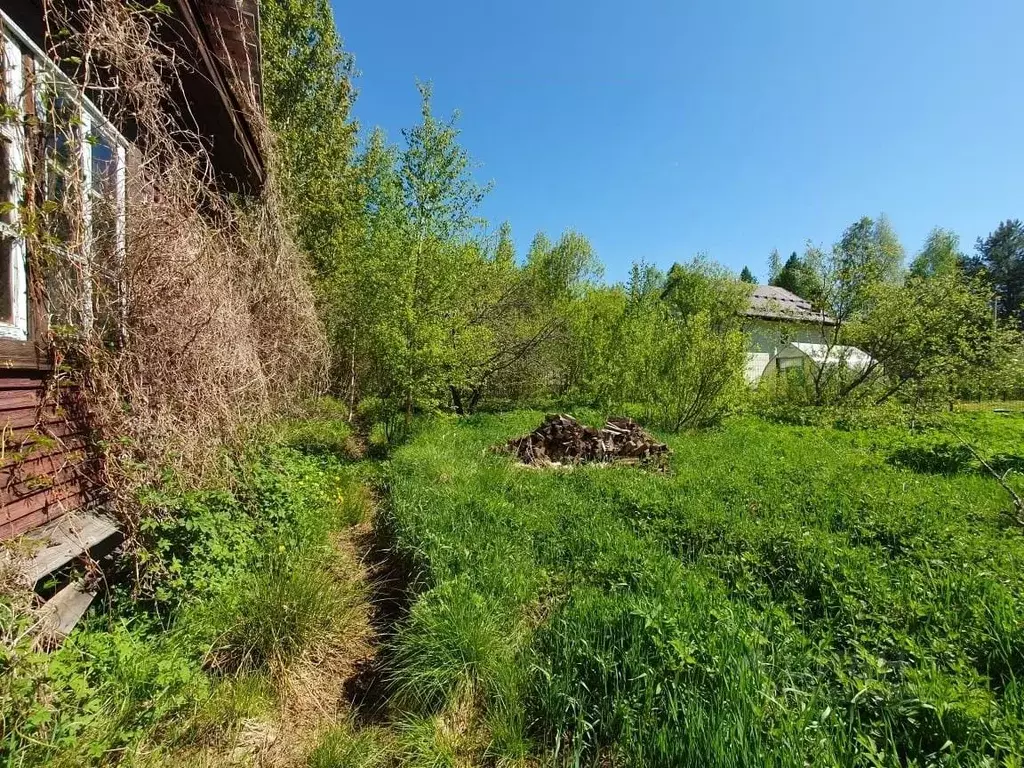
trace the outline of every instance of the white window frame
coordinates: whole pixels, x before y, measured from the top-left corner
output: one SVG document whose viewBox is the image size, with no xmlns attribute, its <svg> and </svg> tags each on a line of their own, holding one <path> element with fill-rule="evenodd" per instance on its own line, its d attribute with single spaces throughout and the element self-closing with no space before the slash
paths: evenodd
<svg viewBox="0 0 1024 768">
<path fill-rule="evenodd" d="M 12 324 L 0 320 L 0 336 L 23 341 L 28 339 L 28 319 L 25 239 L 20 236 L 20 207 L 24 192 L 25 136 L 23 124 L 23 105 L 20 98 L 24 91 L 23 59 L 20 48 L 7 34 L 5 16 L 3 44 L 5 91 L 8 97 L 17 100 L 14 120 L 4 120 L 0 129 L 0 139 L 6 142 L 9 148 L 8 159 L 10 167 L 0 171 L 9 175 L 9 198 L 1 202 L 12 204 L 12 209 L 9 215 L 9 224 L 3 224 L 4 234 L 12 238 L 10 250 Z"/>
<path fill-rule="evenodd" d="M 26 341 L 29 335 L 26 242 L 18 231 L 20 208 L 23 200 L 26 171 L 25 155 L 26 145 L 24 105 L 23 101 L 25 81 L 23 55 L 30 55 L 34 62 L 37 86 L 46 79 L 59 86 L 66 87 L 78 108 L 79 126 L 76 132 L 81 178 L 76 188 L 81 196 L 78 208 L 81 212 L 83 237 L 80 252 L 69 255 L 80 262 L 83 278 L 82 315 L 85 332 L 91 330 L 93 319 L 91 261 L 92 239 L 92 145 L 89 138 L 94 131 L 101 133 L 114 151 L 115 256 L 122 265 L 125 257 L 127 141 L 91 101 L 85 96 L 47 55 L 0 9 L 6 94 L 18 102 L 12 105 L 15 118 L 0 125 L 0 139 L 8 142 L 10 168 L 1 170 L 10 174 L 11 199 L 3 202 L 12 203 L 11 227 L 14 238 L 11 249 L 12 324 L 0 321 L 0 337 Z"/>
</svg>

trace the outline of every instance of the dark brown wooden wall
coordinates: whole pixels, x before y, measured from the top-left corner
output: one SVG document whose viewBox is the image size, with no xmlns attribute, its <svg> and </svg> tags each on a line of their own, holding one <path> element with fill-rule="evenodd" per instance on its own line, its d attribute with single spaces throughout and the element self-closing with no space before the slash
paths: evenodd
<svg viewBox="0 0 1024 768">
<path fill-rule="evenodd" d="M 96 494 L 90 478 L 94 476 L 95 463 L 88 458 L 86 429 L 76 414 L 79 407 L 77 390 L 48 387 L 45 371 L 0 371 L 0 426 L 3 436 L 0 458 L 0 539 L 12 538 L 93 502 Z"/>
<path fill-rule="evenodd" d="M 247 89 L 254 98 L 256 104 L 260 104 L 261 74 L 261 59 L 259 41 L 259 15 L 258 0 L 197 0 L 210 43 L 221 62 L 229 78 L 239 80 L 232 85 Z M 238 94 L 244 104 L 247 100 L 247 94 Z"/>
</svg>

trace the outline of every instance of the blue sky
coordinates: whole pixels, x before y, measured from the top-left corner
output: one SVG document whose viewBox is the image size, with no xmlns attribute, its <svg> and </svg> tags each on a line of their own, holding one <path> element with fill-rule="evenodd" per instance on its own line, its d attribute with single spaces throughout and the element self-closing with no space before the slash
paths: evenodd
<svg viewBox="0 0 1024 768">
<path fill-rule="evenodd" d="M 966 250 L 1005 218 L 1024 218 L 1024 3 L 1019 0 L 766 0 L 682 2 L 527 2 L 491 4 L 466 1 L 334 3 L 336 23 L 361 72 L 355 114 L 365 128 L 380 124 L 394 141 L 418 116 L 416 79 L 433 81 L 437 113 L 461 112 L 462 142 L 480 165 L 477 176 L 496 185 L 480 212 L 496 226 L 509 219 L 521 254 L 539 229 L 553 236 L 570 227 L 590 237 L 612 280 L 623 279 L 632 260 L 644 259 L 664 267 L 702 252 L 736 270 L 747 264 L 764 280 L 768 254 L 776 247 L 785 255 L 807 242 L 832 244 L 845 226 L 860 216 L 887 212 L 909 253 L 916 251 L 929 230 L 937 224 L 957 231 Z"/>
</svg>

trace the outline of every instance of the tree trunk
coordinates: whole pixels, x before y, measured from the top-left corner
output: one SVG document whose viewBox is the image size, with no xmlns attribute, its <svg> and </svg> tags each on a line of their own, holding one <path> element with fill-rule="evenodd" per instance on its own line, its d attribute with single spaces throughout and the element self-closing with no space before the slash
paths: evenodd
<svg viewBox="0 0 1024 768">
<path fill-rule="evenodd" d="M 349 394 L 349 405 L 348 422 L 351 423 L 354 417 L 354 410 L 356 386 L 356 368 L 355 345 L 353 342 L 351 349 L 350 356 L 350 371 Z"/>
<path fill-rule="evenodd" d="M 461 394 L 457 388 L 453 385 L 449 385 L 449 387 L 455 412 L 459 415 L 465 415 Z"/>
</svg>

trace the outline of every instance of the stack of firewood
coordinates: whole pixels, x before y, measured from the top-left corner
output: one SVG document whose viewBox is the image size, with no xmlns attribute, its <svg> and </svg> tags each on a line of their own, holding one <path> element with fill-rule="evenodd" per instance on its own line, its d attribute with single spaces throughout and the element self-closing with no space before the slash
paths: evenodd
<svg viewBox="0 0 1024 768">
<path fill-rule="evenodd" d="M 529 434 L 512 440 L 505 444 L 504 449 L 527 464 L 602 462 L 622 461 L 636 463 L 651 461 L 668 453 L 668 446 L 658 442 L 633 420 L 628 418 L 611 418 L 601 430 L 582 425 L 569 415 L 553 414 L 546 417 L 540 427 Z"/>
</svg>

